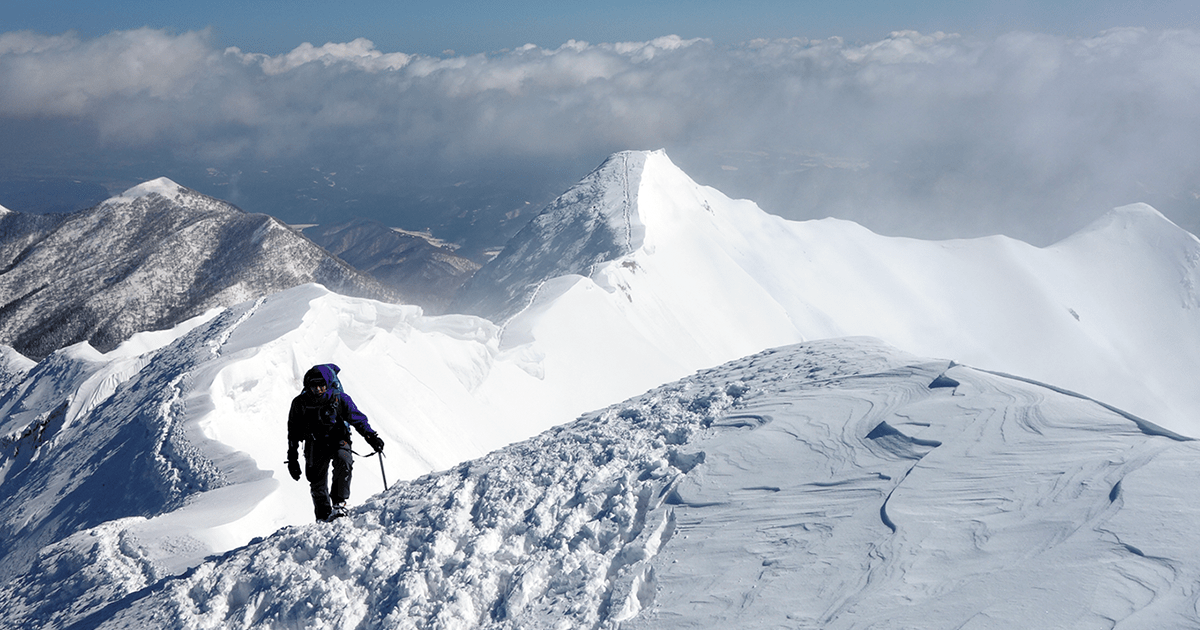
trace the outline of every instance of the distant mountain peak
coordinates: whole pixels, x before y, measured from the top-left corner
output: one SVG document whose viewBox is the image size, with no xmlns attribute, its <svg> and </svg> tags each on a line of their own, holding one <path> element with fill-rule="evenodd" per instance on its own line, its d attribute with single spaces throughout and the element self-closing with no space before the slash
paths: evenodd
<svg viewBox="0 0 1200 630">
<path fill-rule="evenodd" d="M 553 278 L 572 275 L 589 276 L 597 265 L 631 254 L 643 246 L 646 232 L 638 200 L 642 187 L 643 174 L 650 163 L 678 171 L 678 177 L 688 177 L 667 158 L 663 150 L 651 151 L 624 151 L 613 154 L 591 173 L 552 202 L 510 241 L 504 250 L 465 285 L 456 305 L 461 311 L 502 320 L 521 310 L 543 281 Z"/>
<path fill-rule="evenodd" d="M 368 273 L 384 284 L 401 292 L 407 300 L 422 307 L 426 313 L 443 313 L 455 292 L 481 266 L 466 258 L 458 256 L 449 248 L 439 246 L 424 236 L 402 232 L 372 220 L 359 217 L 345 223 L 329 226 L 313 226 L 303 230 L 303 234 L 331 253 L 358 269 Z"/>
<path fill-rule="evenodd" d="M 1094 240 L 1105 241 L 1113 239 L 1127 240 L 1131 237 L 1157 247 L 1164 243 L 1164 239 L 1182 244 L 1191 244 L 1198 238 L 1180 227 L 1152 206 L 1145 203 L 1135 203 L 1112 209 L 1079 231 L 1063 240 L 1063 244 L 1076 243 Z"/>
<path fill-rule="evenodd" d="M 23 230 L 9 230 L 8 243 L 0 239 L 0 296 L 6 296 L 0 310 L 0 342 L 36 360 L 62 347 L 84 341 L 105 353 L 139 331 L 163 329 L 219 306 L 227 306 L 303 284 L 317 282 L 335 291 L 387 301 L 399 301 L 399 293 L 380 284 L 267 215 L 245 213 L 233 205 L 182 186 L 164 177 L 133 187 L 93 208 L 72 214 L 51 225 L 36 224 Z"/>
<path fill-rule="evenodd" d="M 191 191 L 166 177 L 160 177 L 129 188 L 120 195 L 105 201 L 104 203 L 127 202 L 132 201 L 155 194 L 160 195 L 175 202 L 179 202 L 182 196 Z"/>
</svg>

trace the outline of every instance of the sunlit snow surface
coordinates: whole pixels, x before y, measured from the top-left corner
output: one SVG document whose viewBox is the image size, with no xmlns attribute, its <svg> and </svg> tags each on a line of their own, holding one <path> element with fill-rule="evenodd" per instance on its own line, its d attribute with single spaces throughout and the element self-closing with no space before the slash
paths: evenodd
<svg viewBox="0 0 1200 630">
<path fill-rule="evenodd" d="M 401 485 L 334 523 L 291 527 L 141 594 L 115 612 L 90 619 L 103 627 L 208 628 L 267 627 L 404 628 L 644 628 L 771 627 L 836 628 L 1195 627 L 1200 533 L 1194 525 L 1200 509 L 1200 449 L 1086 400 L 1033 384 L 899 353 L 871 339 L 812 342 L 764 352 L 668 385 L 474 461 Z"/>
<path fill-rule="evenodd" d="M 787 222 L 693 182 L 659 152 L 608 162 L 561 206 L 572 228 L 602 220 L 621 246 L 578 250 L 617 257 L 542 280 L 507 322 L 462 315 L 427 317 L 418 308 L 343 297 L 311 284 L 214 312 L 170 331 L 142 334 L 106 355 L 80 343 L 36 364 L 0 349 L 0 626 L 91 627 L 142 600 L 129 614 L 149 624 L 224 627 L 261 620 L 306 627 L 581 626 L 613 624 L 708 627 L 739 618 L 788 627 L 924 627 L 927 614 L 938 627 L 1055 627 L 1048 614 L 1074 614 L 1084 628 L 1123 618 L 1137 627 L 1194 627 L 1194 448 L 1170 432 L 1199 435 L 1200 242 L 1145 205 L 1118 209 L 1068 240 L 1043 250 L 1006 238 L 930 242 L 882 237 L 846 221 Z M 486 456 L 383 496 L 378 458 L 357 460 L 352 499 L 354 519 L 313 530 L 307 486 L 288 478 L 284 462 L 286 409 L 309 365 L 337 362 L 345 386 L 387 441 L 386 476 L 394 483 Z M 1072 389 L 1141 417 L 1027 382 L 955 366 L 948 373 L 960 387 L 927 389 L 952 360 Z M 821 342 L 738 360 L 772 346 L 866 334 L 930 359 L 918 359 L 862 340 Z M 597 414 L 589 412 L 732 359 L 735 363 Z M 159 582 L 283 527 L 274 537 L 194 570 L 185 581 Z M 583 414 L 590 418 L 492 455 L 485 454 Z M 151 606 L 179 621 L 147 621 Z M 577 250 L 559 238 L 551 252 Z"/>
<path fill-rule="evenodd" d="M 546 369 L 568 370 L 582 383 L 615 378 L 606 361 L 569 360 L 574 356 L 628 357 L 639 373 L 664 381 L 765 348 L 812 339 L 857 335 L 875 336 L 905 350 L 1034 378 L 1082 392 L 1184 433 L 1200 435 L 1200 389 L 1193 378 L 1200 366 L 1200 239 L 1176 226 L 1148 205 L 1137 204 L 1113 210 L 1070 238 L 1045 249 L 1004 237 L 934 242 L 881 236 L 843 220 L 793 222 L 765 213 L 750 201 L 729 199 L 716 190 L 696 184 L 660 151 L 645 155 L 632 223 L 644 232 L 637 250 L 592 268 L 587 275 L 562 276 L 545 282 L 530 306 L 506 325 L 504 342 L 536 339 L 540 347 L 572 350 L 546 353 Z M 610 159 L 613 180 L 620 181 L 620 166 Z"/>
</svg>

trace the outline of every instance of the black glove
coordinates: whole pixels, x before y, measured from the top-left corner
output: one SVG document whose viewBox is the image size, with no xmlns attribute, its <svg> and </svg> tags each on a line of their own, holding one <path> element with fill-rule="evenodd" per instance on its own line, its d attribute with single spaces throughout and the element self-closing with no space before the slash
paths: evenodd
<svg viewBox="0 0 1200 630">
<path fill-rule="evenodd" d="M 301 468 L 296 458 L 288 458 L 287 463 L 289 473 L 293 479 L 298 481 L 301 476 Z"/>
<path fill-rule="evenodd" d="M 377 433 L 372 433 L 364 437 L 369 445 L 373 448 L 375 452 L 380 453 L 384 450 L 384 443 Z"/>
</svg>

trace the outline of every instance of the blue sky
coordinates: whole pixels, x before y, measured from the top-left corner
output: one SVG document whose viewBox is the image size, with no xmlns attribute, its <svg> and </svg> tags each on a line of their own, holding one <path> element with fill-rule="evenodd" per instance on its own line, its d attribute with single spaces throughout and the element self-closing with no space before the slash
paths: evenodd
<svg viewBox="0 0 1200 630">
<path fill-rule="evenodd" d="M 593 42 L 643 41 L 671 33 L 685 38 L 706 37 L 720 43 L 735 43 L 755 38 L 839 36 L 851 41 L 876 41 L 896 30 L 947 31 L 986 36 L 1015 29 L 1071 36 L 1091 35 L 1107 28 L 1129 26 L 1156 28 L 1196 27 L 1198 13 L 1194 0 L 1077 0 L 1041 1 L 1017 0 L 899 2 L 895 0 L 874 0 L 642 1 L 525 0 L 520 2 L 408 1 L 353 0 L 342 2 L 303 0 L 223 0 L 196 2 L 149 0 L 44 0 L 9 4 L 1 13 L 0 30 L 31 30 L 50 35 L 72 30 L 87 38 L 145 26 L 180 31 L 211 29 L 218 43 L 253 52 L 279 55 L 306 41 L 315 45 L 366 37 L 383 51 L 432 54 L 453 50 L 460 54 L 496 51 L 529 43 L 552 48 L 572 39 Z"/>
</svg>

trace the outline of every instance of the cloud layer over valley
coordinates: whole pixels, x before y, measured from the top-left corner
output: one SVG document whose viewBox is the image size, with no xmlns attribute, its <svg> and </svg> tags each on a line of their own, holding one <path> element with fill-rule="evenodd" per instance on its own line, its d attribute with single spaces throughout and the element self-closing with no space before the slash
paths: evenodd
<svg viewBox="0 0 1200 630">
<path fill-rule="evenodd" d="M 537 210 L 611 152 L 631 148 L 664 148 L 695 178 L 789 218 L 847 217 L 882 233 L 937 238 L 1002 233 L 1042 245 L 1067 235 L 1114 206 L 1147 200 L 1190 231 L 1200 227 L 1200 156 L 1193 148 L 1200 131 L 1200 32 L 1129 29 L 1076 38 L 1020 32 L 987 38 L 902 31 L 874 43 L 797 39 L 756 40 L 733 46 L 669 36 L 646 42 L 594 44 L 571 41 L 554 50 L 531 45 L 487 54 L 439 57 L 379 50 L 368 40 L 301 46 L 275 57 L 221 46 L 210 32 L 119 31 L 94 39 L 23 32 L 0 33 L 0 163 L 9 181 L 0 185 L 0 203 L 17 211 L 38 209 L 22 194 L 33 180 L 80 180 L 112 188 L 163 175 L 196 189 L 293 222 L 341 220 L 359 214 L 410 228 L 430 227 L 460 241 L 513 233 Z"/>
</svg>

